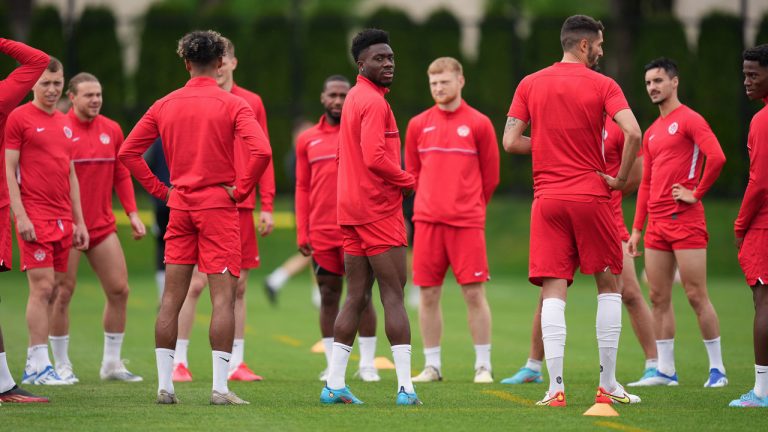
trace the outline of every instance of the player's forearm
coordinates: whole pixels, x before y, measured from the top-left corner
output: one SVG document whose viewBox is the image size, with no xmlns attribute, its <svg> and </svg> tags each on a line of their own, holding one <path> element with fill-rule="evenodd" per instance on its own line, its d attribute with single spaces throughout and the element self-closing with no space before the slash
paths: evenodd
<svg viewBox="0 0 768 432">
<path fill-rule="evenodd" d="M 116 176 L 114 187 L 116 194 L 126 214 L 128 214 L 137 211 L 137 207 L 133 185 L 130 177 L 130 173 L 126 169 L 124 172 Z"/>
<path fill-rule="evenodd" d="M 81 204 L 79 182 L 75 172 L 73 165 L 70 172 L 70 196 L 72 208 L 72 212 L 73 220 L 76 225 L 84 224 L 84 219 Z"/>
<path fill-rule="evenodd" d="M 27 218 L 28 217 L 22 202 L 20 195 L 20 190 L 18 185 L 15 180 L 15 174 L 9 176 L 6 172 L 7 176 L 7 181 L 11 211 L 12 211 L 17 220 L 20 219 Z"/>
<path fill-rule="evenodd" d="M 622 195 L 625 196 L 630 195 L 636 191 L 637 191 L 642 181 L 643 167 L 643 162 L 642 157 L 638 157 L 635 161 L 630 172 L 625 185 L 622 191 Z"/>
<path fill-rule="evenodd" d="M 717 179 L 719 176 L 726 162 L 726 158 L 719 145 L 714 149 L 704 152 L 706 157 L 706 162 L 701 179 L 693 194 L 696 199 L 699 200 L 705 195 Z"/>
<path fill-rule="evenodd" d="M 158 177 L 153 174 L 144 160 L 141 155 L 134 152 L 129 152 L 122 149 L 119 155 L 120 160 L 148 193 L 154 197 L 164 202 L 167 200 L 169 188 L 159 181 Z"/>
<path fill-rule="evenodd" d="M 633 228 L 642 231 L 644 227 L 647 215 L 647 204 L 650 192 L 649 184 L 643 182 L 640 187 L 638 191 L 636 206 L 635 216 L 633 222 Z"/>
<path fill-rule="evenodd" d="M 415 181 L 413 176 L 404 170 L 387 156 L 385 149 L 383 147 L 384 143 L 380 143 L 375 145 L 362 143 L 364 164 L 369 171 L 380 177 L 386 182 L 399 187 L 411 189 L 415 186 Z M 366 151 L 365 148 L 372 148 L 369 146 L 374 146 L 373 150 Z"/>
<path fill-rule="evenodd" d="M 260 178 L 258 184 L 258 192 L 260 197 L 261 211 L 265 211 L 272 212 L 274 207 L 274 201 L 276 186 L 275 188 L 274 165 L 271 159 L 269 165 Z"/>
<path fill-rule="evenodd" d="M 742 201 L 738 215 L 734 224 L 734 230 L 737 237 L 743 238 L 750 226 L 752 221 L 760 210 L 766 203 L 768 192 L 768 187 L 764 184 L 758 183 L 751 178 L 745 191 L 744 197 Z"/>
<path fill-rule="evenodd" d="M 618 172 L 616 178 L 625 180 L 625 182 L 629 179 L 630 173 L 633 168 L 641 142 L 641 136 L 638 129 L 637 133 L 625 133 L 625 138 L 621 164 Z"/>
<path fill-rule="evenodd" d="M 271 161 L 271 155 L 257 154 L 252 154 L 249 159 L 246 171 L 247 174 L 237 180 L 236 188 L 233 194 L 236 201 L 241 202 L 245 200 L 253 191 L 258 179 L 262 176 L 264 172 L 267 168 Z"/>
</svg>

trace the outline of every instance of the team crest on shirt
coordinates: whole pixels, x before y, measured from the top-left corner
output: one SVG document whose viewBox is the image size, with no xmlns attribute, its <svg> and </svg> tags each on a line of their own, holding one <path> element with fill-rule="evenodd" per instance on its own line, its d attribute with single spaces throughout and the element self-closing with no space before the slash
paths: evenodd
<svg viewBox="0 0 768 432">
<path fill-rule="evenodd" d="M 668 128 L 668 132 L 670 135 L 674 135 L 678 130 L 678 126 L 679 127 L 677 122 L 673 122 Z"/>
<path fill-rule="evenodd" d="M 470 129 L 469 127 L 465 125 L 462 125 L 457 128 L 457 134 L 461 137 L 467 137 L 470 133 Z"/>
<path fill-rule="evenodd" d="M 37 249 L 34 253 L 34 257 L 36 261 L 41 262 L 45 259 L 46 255 L 45 251 L 44 251 L 41 249 Z"/>
<path fill-rule="evenodd" d="M 109 144 L 110 142 L 110 136 L 105 133 L 101 133 L 99 137 L 100 142 L 105 145 Z"/>
<path fill-rule="evenodd" d="M 73 131 L 67 126 L 63 126 L 63 131 L 67 139 L 71 139 L 73 135 Z"/>
</svg>

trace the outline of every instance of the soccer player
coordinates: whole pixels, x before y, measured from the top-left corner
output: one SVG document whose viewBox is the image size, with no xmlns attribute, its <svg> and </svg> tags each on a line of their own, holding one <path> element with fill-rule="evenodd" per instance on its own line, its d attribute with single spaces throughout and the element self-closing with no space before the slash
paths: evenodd
<svg viewBox="0 0 768 432">
<path fill-rule="evenodd" d="M 210 332 L 213 366 L 213 386 L 210 402 L 215 405 L 248 404 L 228 389 L 227 379 L 234 335 L 234 308 L 236 285 L 241 266 L 239 220 L 235 203 L 245 201 L 272 158 L 269 144 L 251 109 L 243 99 L 221 90 L 216 83 L 217 70 L 221 67 L 226 45 L 219 34 L 211 30 L 188 32 L 179 42 L 177 52 L 183 59 L 190 78 L 186 85 L 155 102 L 144 115 L 126 139 L 119 153 L 120 159 L 148 192 L 157 198 L 166 200 L 171 210 L 166 236 L 166 283 L 155 327 L 156 355 L 159 380 L 157 402 L 161 404 L 178 404 L 172 381 L 174 348 L 177 337 L 179 312 L 186 297 L 195 264 L 208 276 L 212 306 Z M 169 167 L 172 187 L 168 188 L 153 175 L 142 156 L 159 135 L 162 139 L 163 148 Z M 248 168 L 237 177 L 235 162 L 238 138 L 249 148 Z"/>
<path fill-rule="evenodd" d="M 484 282 L 490 279 L 485 247 L 485 224 L 486 208 L 499 182 L 499 155 L 497 138 L 490 119 L 467 104 L 462 98 L 461 92 L 465 82 L 462 65 L 453 57 L 441 57 L 430 63 L 427 72 L 431 94 L 436 105 L 411 119 L 406 132 L 405 157 L 407 170 L 415 179 L 413 283 L 420 287 L 419 318 L 426 360 L 424 370 L 413 378 L 414 382 L 442 381 L 440 343 L 443 329 L 440 301 L 443 279 L 450 264 L 467 306 L 468 321 L 475 350 L 474 383 L 492 383 L 491 353 L 491 312 L 486 299 Z"/>
<path fill-rule="evenodd" d="M 258 268 L 260 263 L 253 213 L 256 200 L 254 191 L 244 201 L 237 204 L 240 227 L 241 251 L 241 269 L 237 284 L 235 303 L 235 333 L 229 369 L 228 379 L 234 381 L 261 381 L 262 377 L 254 373 L 244 361 L 246 306 L 245 293 L 250 269 Z M 173 380 L 181 382 L 193 380 L 188 367 L 187 354 L 190 334 L 193 326 L 196 306 L 201 293 L 208 281 L 204 273 L 196 270 L 179 317 L 179 336 L 176 342 L 174 363 Z M 222 37 L 226 45 L 226 51 L 216 77 L 219 87 L 244 99 L 255 113 L 258 122 L 268 139 L 268 134 L 266 112 L 260 96 L 236 85 L 233 78 L 233 73 L 237 65 L 234 45 L 229 39 Z M 270 234 L 274 226 L 272 214 L 275 191 L 274 172 L 271 162 L 259 180 L 259 192 L 261 199 L 261 208 L 258 234 L 264 237 Z M 248 148 L 238 140 L 235 147 L 240 151 L 236 153 L 235 162 L 239 173 L 245 173 L 248 156 Z"/>
<path fill-rule="evenodd" d="M 340 75 L 332 75 L 325 80 L 320 100 L 325 110 L 318 123 L 298 136 L 296 143 L 296 191 L 295 200 L 298 248 L 302 255 L 312 257 L 314 270 L 321 294 L 320 311 L 320 329 L 328 368 L 320 374 L 320 381 L 327 381 L 334 341 L 334 323 L 338 314 L 343 285 L 344 265 L 343 236 L 337 221 L 337 155 L 342 107 L 350 86 L 349 80 Z M 376 344 L 376 314 L 370 298 L 360 320 L 359 336 L 360 360 L 357 376 L 363 381 L 372 382 L 381 381 L 374 363 Z"/>
<path fill-rule="evenodd" d="M 623 268 L 619 281 L 623 302 L 629 314 L 635 334 L 645 354 L 645 368 L 642 376 L 638 381 L 629 383 L 628 386 L 643 386 L 650 378 L 655 377 L 658 363 L 652 315 L 649 307 L 642 295 L 634 264 L 634 258 L 626 253 L 627 243 L 630 236 L 624 221 L 623 211 L 621 206 L 623 197 L 636 191 L 642 176 L 642 158 L 639 154 L 633 165 L 623 190 L 612 190 L 611 203 L 622 243 L 623 255 Z M 530 355 L 525 365 L 514 375 L 501 381 L 502 384 L 541 383 L 542 379 L 541 367 L 544 355 L 543 343 L 541 337 L 541 301 L 540 299 L 534 318 L 531 339 Z M 612 119 L 607 119 L 603 133 L 603 142 L 607 173 L 613 176 L 617 175 L 623 151 L 624 137 L 620 128 Z"/>
<path fill-rule="evenodd" d="M 627 393 L 615 378 L 618 343 L 621 330 L 621 296 L 616 275 L 622 272 L 621 242 L 610 203 L 610 191 L 624 188 L 639 147 L 640 128 L 620 88 L 612 79 L 592 70 L 602 55 L 603 24 L 590 17 L 577 14 L 566 19 L 561 29 L 562 61 L 525 77 L 517 87 L 508 115 L 503 140 L 504 149 L 509 153 L 531 154 L 533 165 L 534 197 L 531 214 L 529 281 L 541 287 L 542 302 L 541 325 L 545 356 L 550 377 L 549 389 L 538 405 L 565 406 L 563 363 L 566 336 L 565 305 L 567 288 L 572 282 L 576 267 L 581 267 L 582 273 L 594 275 L 598 291 L 596 327 L 600 362 L 600 382 L 595 399 L 597 403 L 638 403 L 641 398 Z M 617 122 L 624 134 L 625 140 L 620 167 L 615 177 L 607 175 L 602 149 L 602 134 L 606 114 Z M 522 135 L 530 123 L 532 127 L 531 138 Z"/>
<path fill-rule="evenodd" d="M 127 269 L 123 252 L 118 238 L 115 219 L 112 209 L 112 192 L 114 188 L 130 221 L 133 238 L 138 240 L 146 234 L 146 229 L 138 214 L 130 172 L 120 163 L 116 163 L 117 153 L 123 141 L 123 134 L 120 125 L 99 113 L 102 106 L 102 90 L 98 79 L 90 73 L 79 73 L 70 80 L 67 93 L 73 105 L 68 114 L 73 133 L 73 160 L 81 191 L 81 203 L 90 240 L 88 249 L 84 252 L 90 264 L 100 281 L 107 299 L 103 313 L 104 345 L 100 374 L 101 379 L 134 382 L 142 381 L 141 377 L 129 372 L 121 359 L 121 349 L 125 331 L 127 302 L 129 293 Z M 75 383 L 79 381 L 75 374 L 68 354 L 69 338 L 69 305 L 75 288 L 81 251 L 70 248 L 66 275 L 58 281 L 51 310 L 49 329 L 49 340 L 52 350 L 57 374 L 63 379 Z"/>
<path fill-rule="evenodd" d="M 7 116 L 25 96 L 36 82 L 49 63 L 49 57 L 43 52 L 18 42 L 7 39 L 0 38 L 0 52 L 11 57 L 21 65 L 10 73 L 4 80 L 0 81 L 0 161 L 5 161 L 3 136 Z M 41 402 L 48 402 L 48 398 L 36 396 L 19 387 L 13 378 L 8 367 L 2 332 L 0 329 L 0 402 L 32 403 Z M 11 271 L 12 263 L 12 255 L 9 198 L 4 169 L 0 169 L 0 272 Z"/>
<path fill-rule="evenodd" d="M 411 192 L 415 185 L 414 177 L 401 168 L 401 147 L 398 129 L 390 106 L 384 97 L 394 78 L 394 53 L 390 46 L 388 33 L 378 29 L 364 29 L 353 38 L 351 52 L 359 71 L 356 84 L 347 95 L 342 113 L 338 155 L 338 222 L 342 230 L 345 268 L 348 286 L 347 298 L 334 324 L 334 341 L 328 379 L 320 398 L 322 403 L 361 403 L 345 385 L 346 368 L 361 316 L 370 301 L 374 279 L 378 282 L 385 318 L 385 330 L 391 345 L 398 383 L 397 405 L 414 405 L 421 404 L 413 387 L 410 374 L 411 368 L 410 326 L 404 305 L 403 290 L 407 278 L 405 260 L 407 242 L 402 210 L 402 195 Z"/>
<path fill-rule="evenodd" d="M 53 300 L 55 288 L 65 275 L 71 246 L 84 251 L 89 245 L 89 238 L 82 213 L 78 181 L 72 159 L 74 150 L 73 131 L 68 117 L 55 108 L 64 87 L 63 65 L 56 59 L 51 58 L 47 67 L 32 89 L 34 96 L 32 101 L 15 109 L 8 118 L 4 136 L 6 148 L 5 161 L 6 178 L 19 241 L 22 270 L 26 272 L 29 285 L 29 295 L 26 312 L 29 335 L 28 355 L 22 383 L 29 384 L 60 385 L 73 383 L 60 377 L 50 363 L 47 341 L 52 312 L 49 307 Z"/>
<path fill-rule="evenodd" d="M 638 257 L 638 244 L 647 218 L 648 224 L 644 237 L 646 253 L 645 265 L 650 291 L 658 356 L 658 367 L 655 377 L 646 381 L 646 385 L 678 385 L 674 359 L 675 322 L 671 294 L 674 281 L 675 267 L 679 268 L 682 283 L 687 297 L 696 314 L 709 359 L 710 373 L 703 387 L 722 387 L 728 383 L 722 359 L 718 317 L 708 295 L 706 285 L 706 248 L 708 239 L 704 209 L 701 200 L 717 178 L 725 162 L 725 157 L 717 139 L 703 117 L 679 101 L 677 92 L 679 80 L 677 65 L 669 59 L 658 58 L 644 67 L 646 89 L 651 101 L 659 107 L 660 117 L 645 131 L 643 141 L 643 178 L 638 193 L 633 229 L 628 245 L 628 253 Z M 706 156 L 706 166 L 702 169 Z"/>
<path fill-rule="evenodd" d="M 754 326 L 755 384 L 751 390 L 729 404 L 733 407 L 759 407 L 768 408 L 768 287 L 768 257 L 765 252 L 768 242 L 768 155 L 766 147 L 768 143 L 768 109 L 765 105 L 751 120 L 747 144 L 750 160 L 749 180 L 737 218 L 734 224 L 735 237 L 740 265 L 745 275 L 747 284 L 752 288 L 755 309 Z M 743 51 L 743 61 L 744 85 L 748 99 L 768 101 L 768 44 L 763 44 Z"/>
</svg>

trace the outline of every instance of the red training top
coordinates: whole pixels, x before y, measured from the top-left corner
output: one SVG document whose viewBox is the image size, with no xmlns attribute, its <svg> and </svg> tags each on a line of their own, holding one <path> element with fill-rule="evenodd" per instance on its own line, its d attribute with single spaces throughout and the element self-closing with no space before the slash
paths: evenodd
<svg viewBox="0 0 768 432">
<path fill-rule="evenodd" d="M 10 204 L 8 192 L 4 165 L 5 157 L 3 141 L 4 129 L 8 114 L 20 103 L 45 70 L 49 62 L 49 56 L 41 51 L 21 43 L 6 39 L 0 37 L 0 52 L 14 58 L 20 65 L 0 82 L 0 162 L 0 197 L 0 209 Z"/>
<path fill-rule="evenodd" d="M 5 132 L 5 143 L 7 149 L 19 151 L 19 166 L 17 172 L 17 181 L 19 185 L 22 203 L 30 220 L 72 220 L 72 210 L 70 192 L 70 167 L 73 151 L 73 133 L 67 116 L 57 110 L 49 114 L 29 102 L 15 109 L 8 117 Z"/>
<path fill-rule="evenodd" d="M 725 157 L 718 141 L 708 124 L 703 117 L 685 105 L 681 105 L 665 117 L 659 117 L 645 132 L 643 138 L 643 178 L 638 193 L 633 228 L 642 230 L 647 216 L 655 219 L 670 218 L 680 221 L 704 221 L 704 210 L 701 200 L 717 178 L 725 162 Z M 677 201 L 672 197 L 672 186 L 677 183 L 693 191 L 698 201 L 694 204 Z M 707 157 L 706 167 L 702 175 L 703 157 Z"/>
<path fill-rule="evenodd" d="M 275 190 L 275 183 L 273 162 L 270 158 L 270 163 L 258 181 L 258 189 L 261 200 L 261 211 L 273 212 Z M 257 94 L 233 84 L 231 89 L 231 93 L 244 98 L 253 111 L 259 124 L 268 140 L 269 140 L 266 111 L 263 104 L 261 97 Z M 243 176 L 246 170 L 249 154 L 247 146 L 238 138 L 236 144 L 241 151 L 236 154 L 235 162 L 238 176 Z M 256 190 L 242 202 L 237 204 L 237 208 L 250 209 L 254 209 L 256 200 Z"/>
<path fill-rule="evenodd" d="M 343 225 L 361 225 L 374 222 L 402 210 L 402 189 L 412 189 L 415 183 L 414 178 L 401 168 L 401 146 L 399 133 L 392 111 L 384 96 L 389 90 L 376 84 L 359 74 L 356 83 L 346 97 L 342 114 L 338 154 L 338 224 Z"/>
<path fill-rule="evenodd" d="M 736 237 L 743 238 L 749 229 L 768 229 L 768 146 L 768 107 L 764 107 L 751 119 L 747 145 L 750 161 L 749 178 L 739 213 L 734 225 Z M 768 97 L 763 101 L 768 103 Z"/>
<path fill-rule="evenodd" d="M 406 167 L 416 180 L 416 192 L 413 220 L 462 227 L 485 228 L 486 206 L 499 182 L 499 153 L 496 135 L 491 122 L 486 116 L 462 101 L 460 106 L 453 113 L 434 106 L 411 119 L 406 132 Z"/>
<path fill-rule="evenodd" d="M 235 205 L 221 184 L 232 185 L 236 183 L 235 197 L 238 202 L 245 200 L 271 160 L 271 150 L 267 139 L 257 122 L 252 110 L 243 99 L 219 88 L 212 77 L 196 77 L 189 80 L 186 85 L 154 103 L 129 134 L 119 152 L 120 159 L 148 192 L 158 199 L 165 200 L 169 190 L 150 170 L 142 156 L 159 135 L 162 139 L 163 149 L 169 168 L 173 191 L 168 201 L 168 207 L 183 210 L 193 210 L 230 207 Z M 248 147 L 250 155 L 246 171 L 242 177 L 235 175 L 235 136 L 240 137 Z"/>
<path fill-rule="evenodd" d="M 583 200 L 585 196 L 609 197 L 610 191 L 607 184 L 596 172 L 605 172 L 605 163 L 602 152 L 602 135 L 605 113 L 612 119 L 618 111 L 630 108 L 621 90 L 613 79 L 587 68 L 584 64 L 560 62 L 525 77 L 518 86 L 507 115 L 531 124 L 532 163 L 535 197 L 550 196 L 568 200 Z"/>
<path fill-rule="evenodd" d="M 68 115 L 73 131 L 73 160 L 80 188 L 81 204 L 85 222 L 90 233 L 109 227 L 114 227 L 116 222 L 112 209 L 112 193 L 113 187 L 127 215 L 137 210 L 133 186 L 128 169 L 122 163 L 116 163 L 116 158 L 124 137 L 119 124 L 100 114 L 91 121 L 81 121 L 71 108 Z"/>
<path fill-rule="evenodd" d="M 310 231 L 331 230 L 340 230 L 337 220 L 337 177 L 338 173 L 337 156 L 340 126 L 328 124 L 324 114 L 318 123 L 300 134 L 296 141 L 296 191 L 295 202 L 297 233 L 297 244 L 301 245 L 308 244 Z"/>
</svg>

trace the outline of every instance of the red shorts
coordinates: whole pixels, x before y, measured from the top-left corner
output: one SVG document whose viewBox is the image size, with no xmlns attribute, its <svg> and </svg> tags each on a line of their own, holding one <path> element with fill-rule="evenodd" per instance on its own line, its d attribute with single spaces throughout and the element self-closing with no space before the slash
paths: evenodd
<svg viewBox="0 0 768 432">
<path fill-rule="evenodd" d="M 258 268 L 260 264 L 260 259 L 259 255 L 257 238 L 252 209 L 238 208 L 240 229 L 241 257 L 241 269 L 249 269 Z"/>
<path fill-rule="evenodd" d="M 311 231 L 309 235 L 309 239 L 312 250 L 312 256 L 314 260 L 319 266 L 328 271 L 335 274 L 341 275 L 345 275 L 343 242 L 341 230 L 322 230 L 320 231 Z"/>
<path fill-rule="evenodd" d="M 165 259 L 165 264 L 197 264 L 200 272 L 208 274 L 220 274 L 229 271 L 234 277 L 239 277 L 241 261 L 239 220 L 236 207 L 193 210 L 171 209 L 166 233 L 164 238 L 166 242 Z"/>
<path fill-rule="evenodd" d="M 385 252 L 394 247 L 407 247 L 407 242 L 404 218 L 402 212 L 398 208 L 398 211 L 384 218 L 368 224 L 360 225 L 341 225 L 343 240 L 343 249 L 346 254 L 358 256 L 374 256 Z"/>
<path fill-rule="evenodd" d="M 610 270 L 615 275 L 621 274 L 623 265 L 622 246 L 616 226 L 613 209 L 607 200 L 596 199 L 586 202 L 569 201 L 543 197 L 534 198 L 531 212 L 530 235 L 529 277 L 531 283 L 541 286 L 543 278 L 565 279 L 570 286 L 577 266 L 585 274 L 593 274 Z"/>
<path fill-rule="evenodd" d="M 768 285 L 768 252 L 768 229 L 749 229 L 746 234 L 738 256 L 739 263 L 745 275 L 746 280 L 749 286 L 753 286 L 759 283 L 764 285 Z"/>
<path fill-rule="evenodd" d="M 662 221 L 650 219 L 644 237 L 645 248 L 653 249 L 663 251 L 668 251 L 690 249 L 706 249 L 708 241 L 708 235 L 704 221 L 692 223 L 687 222 Z"/>
<path fill-rule="evenodd" d="M 21 239 L 17 231 L 17 237 L 20 248 L 21 271 L 25 271 L 29 269 L 53 267 L 55 272 L 66 272 L 69 255 L 73 240 L 73 224 L 71 220 L 32 220 L 37 241 L 28 242 Z"/>
<path fill-rule="evenodd" d="M 630 234 L 625 223 L 624 218 L 622 204 L 622 196 L 620 191 L 614 191 L 612 196 L 611 203 L 613 208 L 615 221 L 619 234 L 621 241 L 625 242 L 630 239 Z"/>
<path fill-rule="evenodd" d="M 89 229 L 89 250 L 93 249 L 101 243 L 108 237 L 112 234 L 117 232 L 117 228 L 114 224 L 110 224 L 105 226 L 101 228 L 93 229 Z"/>
<path fill-rule="evenodd" d="M 12 246 L 10 216 L 10 206 L 5 206 L 0 209 L 0 272 L 8 271 L 12 269 Z"/>
<path fill-rule="evenodd" d="M 482 228 L 455 227 L 449 225 L 416 221 L 413 249 L 413 285 L 423 287 L 441 286 L 449 264 L 459 285 L 464 285 L 484 282 L 490 279 L 486 253 L 485 234 Z"/>
</svg>

